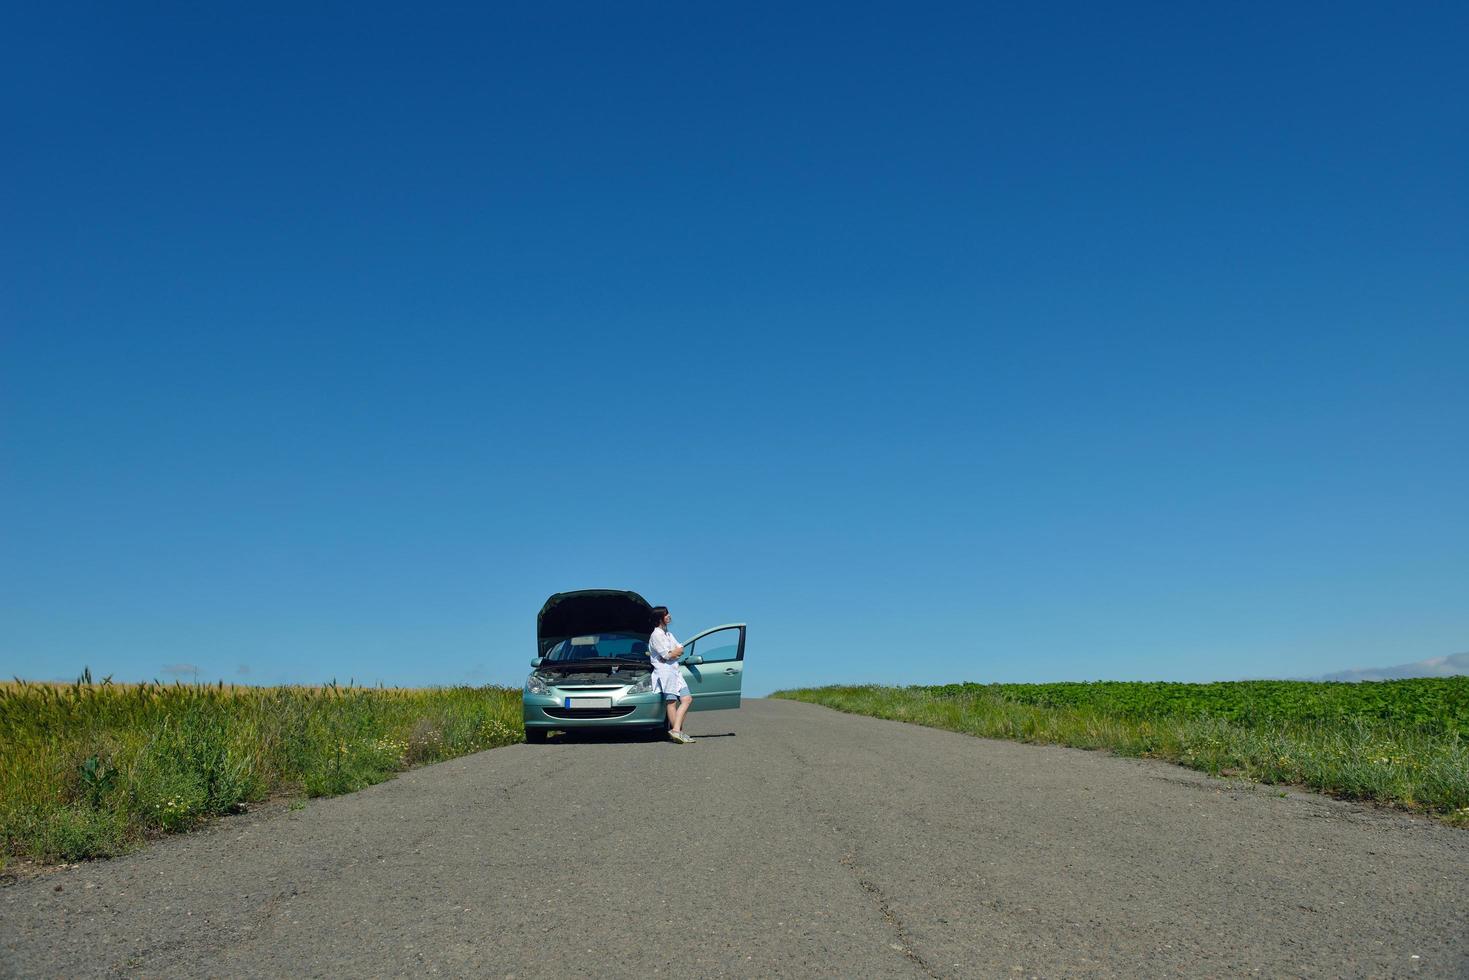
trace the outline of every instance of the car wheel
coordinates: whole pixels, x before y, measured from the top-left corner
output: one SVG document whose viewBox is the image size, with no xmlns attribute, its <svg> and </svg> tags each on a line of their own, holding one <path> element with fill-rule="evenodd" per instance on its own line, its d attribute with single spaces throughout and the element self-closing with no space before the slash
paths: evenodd
<svg viewBox="0 0 1469 980">
<path fill-rule="evenodd" d="M 544 728 L 537 728 L 527 727 L 525 730 L 525 742 L 530 743 L 537 744 L 546 742 L 550 732 Z"/>
</svg>

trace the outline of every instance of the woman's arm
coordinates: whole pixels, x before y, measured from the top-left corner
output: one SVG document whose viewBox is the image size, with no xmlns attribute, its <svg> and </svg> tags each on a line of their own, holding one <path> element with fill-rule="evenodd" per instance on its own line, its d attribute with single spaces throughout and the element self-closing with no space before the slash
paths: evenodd
<svg viewBox="0 0 1469 980">
<path fill-rule="evenodd" d="M 660 660 L 667 662 L 675 661 L 683 654 L 684 648 L 682 644 L 678 644 L 666 633 L 662 636 L 656 636 L 650 637 L 649 647 Z"/>
</svg>

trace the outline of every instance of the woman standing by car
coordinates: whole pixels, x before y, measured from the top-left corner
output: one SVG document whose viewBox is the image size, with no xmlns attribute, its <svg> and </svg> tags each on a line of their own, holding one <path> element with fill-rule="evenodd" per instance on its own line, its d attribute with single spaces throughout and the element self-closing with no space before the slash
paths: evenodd
<svg viewBox="0 0 1469 980">
<path fill-rule="evenodd" d="M 672 620 L 667 606 L 653 608 L 654 628 L 648 642 L 648 653 L 653 669 L 656 689 L 662 692 L 670 725 L 669 737 L 678 743 L 687 744 L 696 741 L 682 731 L 683 720 L 692 703 L 692 696 L 676 663 L 684 649 L 667 629 Z"/>
</svg>

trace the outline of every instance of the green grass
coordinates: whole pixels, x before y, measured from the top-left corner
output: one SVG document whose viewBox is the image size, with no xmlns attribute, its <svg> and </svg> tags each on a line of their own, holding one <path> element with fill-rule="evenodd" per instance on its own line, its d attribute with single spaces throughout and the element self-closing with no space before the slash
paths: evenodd
<svg viewBox="0 0 1469 980">
<path fill-rule="evenodd" d="M 1122 755 L 1163 759 L 1216 775 L 1241 776 L 1261 783 L 1298 785 L 1343 798 L 1375 801 L 1434 814 L 1454 823 L 1469 824 L 1469 676 L 1351 684 L 1296 682 L 1243 682 L 1206 685 L 1110 682 L 1063 684 L 955 684 L 930 687 L 832 686 L 775 692 L 778 697 L 824 705 L 841 711 L 915 723 L 983 737 L 1109 750 Z"/>
<path fill-rule="evenodd" d="M 211 816 L 236 811 L 246 804 L 282 794 L 337 795 L 377 783 L 406 768 L 523 740 L 519 689 L 489 687 L 393 689 L 328 686 L 260 688 L 235 686 L 87 683 L 69 685 L 18 682 L 0 685 L 0 859 L 21 854 L 46 863 L 115 855 L 158 833 L 186 831 Z"/>
</svg>

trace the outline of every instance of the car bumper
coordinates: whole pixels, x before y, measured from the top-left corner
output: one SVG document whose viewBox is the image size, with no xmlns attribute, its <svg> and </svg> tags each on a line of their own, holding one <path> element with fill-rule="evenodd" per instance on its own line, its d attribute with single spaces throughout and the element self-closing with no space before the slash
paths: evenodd
<svg viewBox="0 0 1469 980">
<path fill-rule="evenodd" d="M 564 706 L 565 695 L 539 695 L 523 694 L 523 719 L 525 727 L 564 730 L 578 728 L 619 727 L 649 727 L 662 726 L 666 720 L 666 712 L 661 694 L 654 692 L 615 698 L 610 709 L 569 709 Z"/>
</svg>

